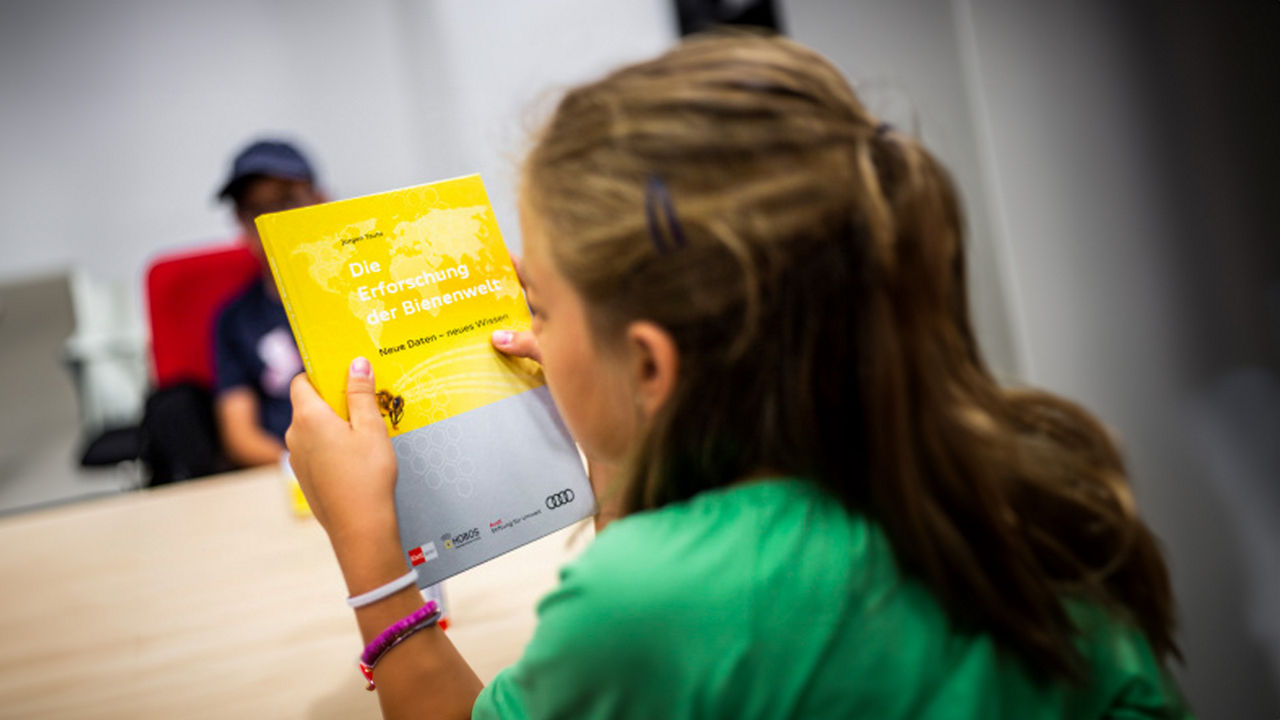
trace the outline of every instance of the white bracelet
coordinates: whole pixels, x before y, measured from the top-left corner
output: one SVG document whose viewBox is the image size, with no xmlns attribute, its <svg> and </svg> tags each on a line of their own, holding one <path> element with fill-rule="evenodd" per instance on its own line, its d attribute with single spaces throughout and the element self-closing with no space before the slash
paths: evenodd
<svg viewBox="0 0 1280 720">
<path fill-rule="evenodd" d="M 359 608 L 371 604 L 387 597 L 415 583 L 419 577 L 415 568 L 404 575 L 368 592 L 348 598 L 346 603 L 352 608 Z"/>
</svg>

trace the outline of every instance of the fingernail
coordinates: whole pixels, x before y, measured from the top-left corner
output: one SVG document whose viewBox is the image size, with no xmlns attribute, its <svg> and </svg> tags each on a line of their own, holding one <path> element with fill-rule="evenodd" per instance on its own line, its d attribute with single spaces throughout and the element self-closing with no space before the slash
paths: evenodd
<svg viewBox="0 0 1280 720">
<path fill-rule="evenodd" d="M 350 373 L 354 376 L 367 378 L 372 376 L 372 372 L 371 365 L 367 359 L 363 357 L 357 357 L 352 362 L 350 366 Z"/>
<path fill-rule="evenodd" d="M 504 346 L 508 345 L 513 341 L 514 333 L 510 331 L 494 331 L 492 335 L 492 341 L 497 345 Z"/>
</svg>

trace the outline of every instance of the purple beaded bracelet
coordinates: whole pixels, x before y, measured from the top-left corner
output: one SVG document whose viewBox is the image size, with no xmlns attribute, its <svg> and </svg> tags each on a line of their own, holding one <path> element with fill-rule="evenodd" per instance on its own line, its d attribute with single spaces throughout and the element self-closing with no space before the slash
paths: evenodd
<svg viewBox="0 0 1280 720">
<path fill-rule="evenodd" d="M 436 624 L 441 614 L 436 601 L 429 601 L 417 610 L 385 629 L 367 645 L 358 661 L 361 671 L 367 681 L 366 690 L 373 691 L 375 687 L 373 679 L 373 668 L 387 652 L 418 631 Z"/>
</svg>

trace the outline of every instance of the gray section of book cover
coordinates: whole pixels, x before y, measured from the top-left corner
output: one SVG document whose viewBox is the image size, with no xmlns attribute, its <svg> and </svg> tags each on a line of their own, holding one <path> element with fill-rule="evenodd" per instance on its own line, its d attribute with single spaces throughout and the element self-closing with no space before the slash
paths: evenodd
<svg viewBox="0 0 1280 720">
<path fill-rule="evenodd" d="M 422 588 L 516 548 L 592 514 L 596 505 L 576 448 L 553 405 L 545 385 L 392 438 L 398 462 L 396 505 L 402 546 L 410 562 L 417 568 Z"/>
</svg>

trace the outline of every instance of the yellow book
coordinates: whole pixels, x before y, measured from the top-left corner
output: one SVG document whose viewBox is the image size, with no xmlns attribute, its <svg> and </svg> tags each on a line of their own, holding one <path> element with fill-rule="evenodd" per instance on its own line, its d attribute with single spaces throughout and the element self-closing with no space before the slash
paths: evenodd
<svg viewBox="0 0 1280 720">
<path fill-rule="evenodd" d="M 576 449 L 552 405 L 538 364 L 506 357 L 491 348 L 492 330 L 525 330 L 531 321 L 526 301 L 479 175 L 474 175 L 262 216 L 256 224 L 308 376 L 320 394 L 341 416 L 346 417 L 345 388 L 348 364 L 356 355 L 368 358 L 373 366 L 378 400 L 398 458 L 397 512 L 407 559 L 419 569 L 420 586 L 430 584 L 591 514 L 595 507 Z"/>
</svg>

